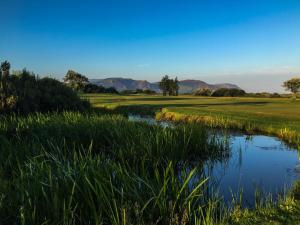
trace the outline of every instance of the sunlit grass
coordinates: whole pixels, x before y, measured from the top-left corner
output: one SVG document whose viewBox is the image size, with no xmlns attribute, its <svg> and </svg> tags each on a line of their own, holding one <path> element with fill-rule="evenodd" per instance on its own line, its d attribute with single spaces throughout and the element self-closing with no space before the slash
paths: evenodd
<svg viewBox="0 0 300 225">
<path fill-rule="evenodd" d="M 94 107 L 103 108 L 109 108 L 116 111 L 123 112 L 137 111 L 138 106 L 141 112 L 144 110 L 150 112 L 156 112 L 159 119 L 168 119 L 180 121 L 190 121 L 204 123 L 211 126 L 240 129 L 250 132 L 260 132 L 277 136 L 292 144 L 300 145 L 300 101 L 289 98 L 255 98 L 245 97 L 241 98 L 235 97 L 221 97 L 217 98 L 211 97 L 200 97 L 185 95 L 172 97 L 137 95 L 126 96 L 118 95 L 85 95 L 91 102 Z"/>
</svg>

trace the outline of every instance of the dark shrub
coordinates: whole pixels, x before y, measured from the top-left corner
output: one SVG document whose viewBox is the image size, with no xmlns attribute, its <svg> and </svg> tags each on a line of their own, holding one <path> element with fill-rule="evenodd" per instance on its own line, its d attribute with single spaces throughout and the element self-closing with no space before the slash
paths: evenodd
<svg viewBox="0 0 300 225">
<path fill-rule="evenodd" d="M 120 94 L 125 95 L 136 94 L 136 91 L 132 90 L 124 90 L 120 92 Z"/>
<path fill-rule="evenodd" d="M 148 94 L 148 95 L 152 94 L 156 94 L 156 92 L 152 90 L 148 89 L 142 90 L 144 89 L 137 89 L 135 90 L 125 90 L 121 91 L 121 94 L 125 95 L 136 94 Z"/>
<path fill-rule="evenodd" d="M 247 93 L 244 90 L 232 88 L 233 89 L 223 88 L 222 88 L 217 90 L 212 93 L 212 96 L 217 97 L 234 97 L 243 96 Z"/>
<path fill-rule="evenodd" d="M 147 89 L 142 92 L 145 94 L 150 94 L 148 95 L 155 94 L 157 93 L 153 90 Z"/>
<path fill-rule="evenodd" d="M 207 88 L 205 88 L 197 90 L 194 94 L 196 96 L 211 96 L 212 92 L 211 90 Z"/>
<path fill-rule="evenodd" d="M 89 102 L 85 100 L 80 99 L 76 92 L 74 92 L 71 88 L 67 87 L 62 83 L 54 79 L 50 78 L 45 78 L 38 80 L 38 88 L 40 92 L 39 101 L 40 102 L 38 111 L 54 111 L 75 110 L 82 111 L 89 108 L 90 106 Z"/>
<path fill-rule="evenodd" d="M 106 87 L 105 93 L 119 94 L 119 92 L 115 89 L 117 88 L 111 87 L 107 88 Z"/>
<path fill-rule="evenodd" d="M 50 78 L 44 78 L 40 79 L 33 74 L 24 69 L 23 71 L 18 73 L 14 75 L 10 75 L 7 80 L 8 85 L 8 94 L 6 107 L 0 109 L 0 111 L 9 113 L 10 112 L 14 112 L 22 114 L 27 114 L 33 112 L 47 112 L 52 111 L 75 110 L 81 111 L 89 108 L 90 106 L 89 102 L 81 99 L 73 90 L 57 80 Z"/>
<path fill-rule="evenodd" d="M 105 93 L 106 89 L 102 86 L 99 86 L 91 83 L 89 83 L 86 85 L 85 86 L 83 90 L 84 93 Z"/>
<path fill-rule="evenodd" d="M 276 93 L 273 93 L 269 96 L 272 98 L 280 98 L 281 96 L 281 95 L 275 92 Z"/>
</svg>

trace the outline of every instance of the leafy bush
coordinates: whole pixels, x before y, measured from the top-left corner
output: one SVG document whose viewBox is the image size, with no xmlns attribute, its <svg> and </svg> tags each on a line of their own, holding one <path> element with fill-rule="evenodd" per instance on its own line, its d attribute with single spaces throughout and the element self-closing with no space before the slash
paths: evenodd
<svg viewBox="0 0 300 225">
<path fill-rule="evenodd" d="M 147 94 L 151 95 L 149 94 L 155 94 L 157 93 L 153 90 L 147 89 L 142 91 L 144 92 L 142 93 Z"/>
<path fill-rule="evenodd" d="M 232 97 L 243 96 L 247 93 L 243 90 L 234 88 L 230 89 L 226 88 L 222 88 L 217 90 L 212 93 L 212 96 L 217 97 Z"/>
<path fill-rule="evenodd" d="M 90 83 L 89 83 L 84 86 L 83 91 L 85 93 L 110 93 L 117 94 L 119 93 L 114 87 L 106 88 L 102 86 L 100 86 Z"/>
<path fill-rule="evenodd" d="M 75 71 L 71 70 L 69 70 L 64 78 L 64 82 L 65 82 L 67 86 L 71 87 L 72 89 L 77 91 L 81 91 L 85 88 L 84 87 L 88 82 L 88 78 Z"/>
<path fill-rule="evenodd" d="M 156 94 L 156 92 L 152 90 L 148 89 L 142 90 L 144 89 L 138 89 L 134 90 L 124 90 L 120 93 L 125 95 L 134 94 L 146 94 L 150 95 L 152 94 Z"/>
<path fill-rule="evenodd" d="M 107 88 L 106 87 L 105 93 L 118 94 L 120 93 L 115 89 L 117 88 L 111 87 Z"/>
<path fill-rule="evenodd" d="M 86 85 L 85 86 L 83 90 L 84 93 L 105 93 L 105 89 L 106 90 L 103 86 L 100 86 L 90 83 Z"/>
<path fill-rule="evenodd" d="M 211 96 L 212 92 L 210 89 L 206 88 L 203 88 L 198 90 L 193 94 L 196 96 Z"/>
<path fill-rule="evenodd" d="M 247 93 L 246 96 L 249 97 L 255 97 L 270 98 L 275 98 L 286 97 L 290 97 L 290 95 L 282 95 L 275 92 L 275 93 L 264 92 L 261 92 L 257 93 Z"/>
<path fill-rule="evenodd" d="M 89 102 L 85 100 L 80 99 L 80 97 L 72 89 L 67 87 L 62 83 L 54 79 L 46 77 L 42 79 L 37 80 L 38 86 L 39 92 L 40 90 L 39 103 L 40 103 L 38 109 L 35 111 L 55 111 L 72 110 L 76 110 L 83 111 L 89 108 L 90 106 Z"/>
<path fill-rule="evenodd" d="M 269 96 L 272 98 L 280 98 L 281 96 L 281 95 L 275 92 L 276 93 L 273 93 Z"/>
<path fill-rule="evenodd" d="M 48 77 L 40 79 L 33 74 L 24 69 L 24 70 L 20 72 L 13 75 L 8 75 L 6 82 L 7 92 L 5 98 L 1 101 L 5 101 L 5 104 L 1 104 L 0 111 L 4 113 L 5 112 L 7 113 L 14 112 L 22 114 L 27 114 L 33 112 L 45 112 L 54 111 L 73 110 L 77 110 L 81 111 L 89 108 L 90 106 L 88 101 L 82 100 L 79 97 L 73 90 L 57 80 Z"/>
</svg>

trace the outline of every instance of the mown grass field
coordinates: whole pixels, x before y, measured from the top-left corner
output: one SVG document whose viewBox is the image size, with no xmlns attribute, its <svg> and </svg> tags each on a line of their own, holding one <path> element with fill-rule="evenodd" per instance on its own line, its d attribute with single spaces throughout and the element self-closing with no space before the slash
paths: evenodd
<svg viewBox="0 0 300 225">
<path fill-rule="evenodd" d="M 300 145 L 300 99 L 295 100 L 287 98 L 255 98 L 245 97 L 241 98 L 235 97 L 201 97 L 191 96 L 165 97 L 157 95 L 153 96 L 139 95 L 124 96 L 118 95 L 88 94 L 83 96 L 90 100 L 93 106 L 99 108 L 103 107 L 118 110 L 126 109 L 130 112 L 130 108 L 151 108 L 158 111 L 162 109 L 163 113 L 159 115 L 159 119 L 179 120 L 186 120 L 204 122 L 210 125 L 219 126 L 223 126 L 227 128 L 236 128 L 252 132 L 261 132 L 278 136 L 293 144 Z"/>
</svg>

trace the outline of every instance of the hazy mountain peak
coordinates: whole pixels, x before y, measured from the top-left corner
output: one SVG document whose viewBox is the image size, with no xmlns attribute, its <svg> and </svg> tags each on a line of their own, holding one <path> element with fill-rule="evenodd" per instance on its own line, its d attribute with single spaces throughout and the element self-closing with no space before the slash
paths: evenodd
<svg viewBox="0 0 300 225">
<path fill-rule="evenodd" d="M 153 90 L 157 92 L 160 92 L 159 86 L 159 82 L 155 82 L 151 83 L 146 80 L 136 80 L 129 78 L 115 77 L 111 77 L 113 78 L 97 79 L 91 79 L 90 82 L 97 85 L 106 87 L 106 88 L 110 87 L 114 87 L 119 91 L 129 90 L 144 89 L 142 90 L 148 89 Z M 185 79 L 187 80 L 183 80 L 179 81 L 179 92 L 182 93 L 191 93 L 201 88 L 208 88 L 214 90 L 221 88 L 239 88 L 237 85 L 228 83 L 214 84 L 209 84 L 203 81 L 199 80 L 189 79 Z"/>
</svg>

